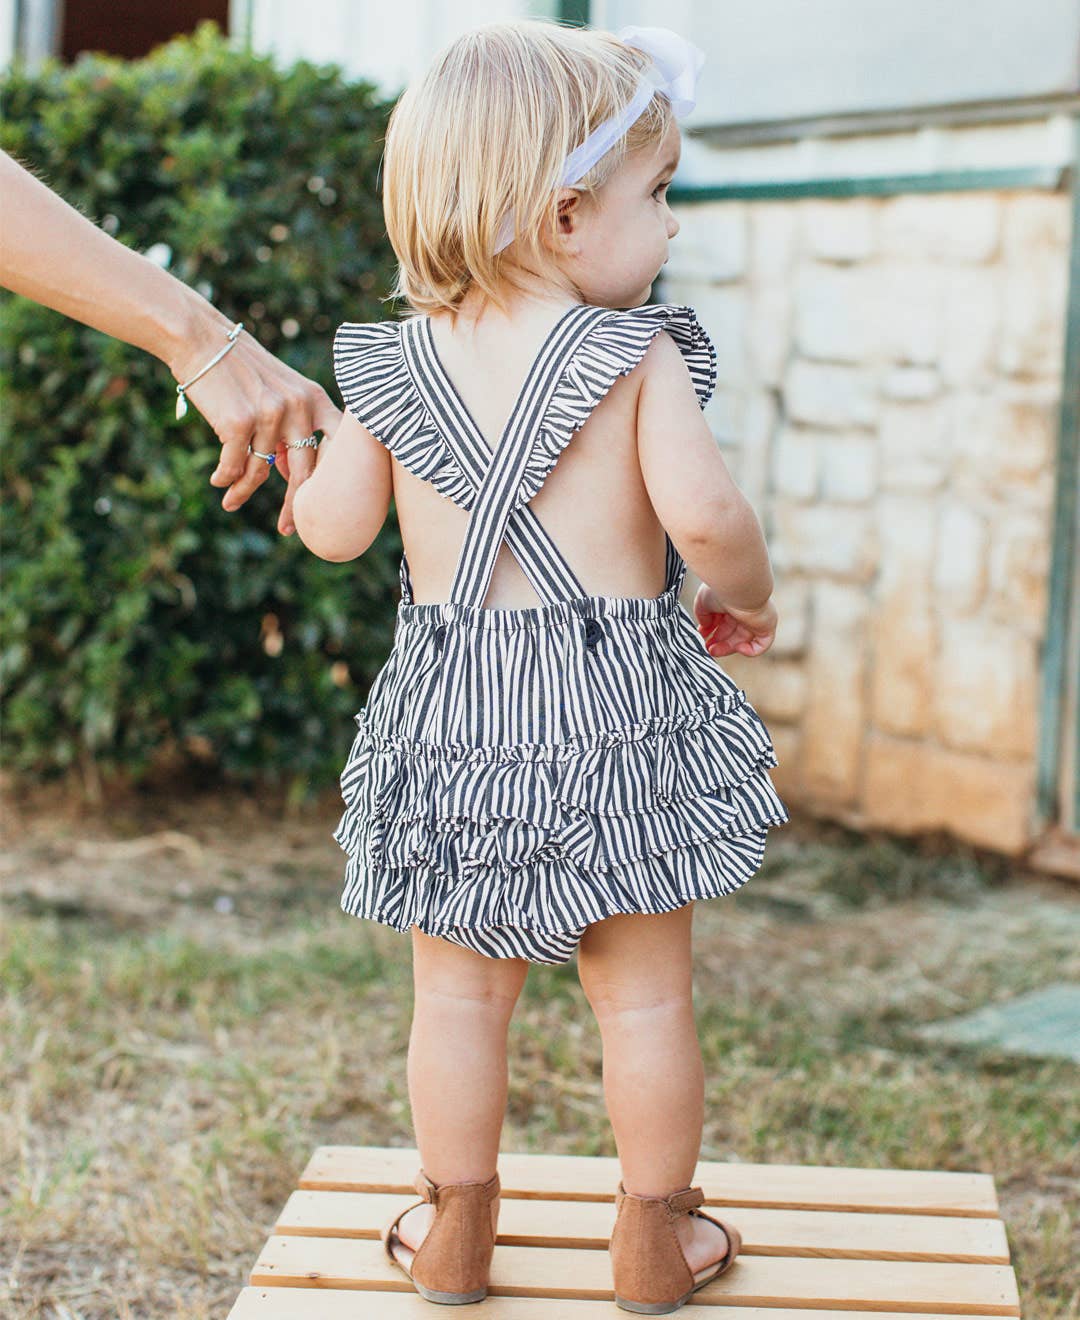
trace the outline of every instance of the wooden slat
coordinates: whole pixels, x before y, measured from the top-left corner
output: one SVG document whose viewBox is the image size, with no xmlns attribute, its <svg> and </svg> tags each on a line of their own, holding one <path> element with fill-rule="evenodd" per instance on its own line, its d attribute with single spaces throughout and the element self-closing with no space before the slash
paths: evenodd
<svg viewBox="0 0 1080 1320">
<path fill-rule="evenodd" d="M 433 1306 L 417 1293 L 381 1292 L 367 1296 L 352 1290 L 247 1287 L 242 1291 L 226 1320 L 432 1320 Z M 488 1320 L 608 1320 L 616 1313 L 611 1302 L 595 1302 L 567 1299 L 501 1298 L 496 1302 L 490 1297 L 481 1302 L 455 1308 L 454 1314 L 464 1317 L 481 1316 Z M 738 1306 L 726 1307 L 722 1312 L 690 1301 L 677 1312 L 681 1320 L 911 1320 L 911 1313 L 796 1308 L 773 1311 Z M 938 1313 L 923 1313 L 919 1320 L 976 1320 L 975 1316 Z"/>
<path fill-rule="evenodd" d="M 1010 1256 L 1003 1222 L 981 1218 L 789 1210 L 765 1210 L 738 1206 L 722 1212 L 742 1231 L 744 1255 L 811 1256 L 842 1259 L 886 1259 L 993 1264 L 1008 1264 Z M 611 1201 L 524 1200 L 507 1198 L 501 1202 L 497 1241 L 501 1245 L 572 1247 L 606 1250 L 615 1217 Z M 413 1191 L 406 1194 L 298 1190 L 291 1194 L 274 1228 L 275 1234 L 284 1235 L 378 1239 L 380 1226 L 417 1197 Z"/>
<path fill-rule="evenodd" d="M 712 1281 L 699 1295 L 700 1305 L 831 1308 L 841 1311 L 887 1309 L 903 1313 L 984 1316 L 1019 1316 L 1019 1301 L 1013 1270 L 1008 1266 L 930 1262 L 847 1260 L 778 1256 L 746 1256 L 728 1273 Z M 381 1242 L 364 1239 L 320 1238 L 273 1235 L 266 1243 L 250 1275 L 250 1284 L 277 1287 L 318 1287 L 412 1292 L 412 1284 L 386 1259 Z M 489 1295 L 610 1301 L 613 1297 L 608 1251 L 495 1246 Z"/>
<path fill-rule="evenodd" d="M 720 1207 L 748 1207 L 995 1218 L 999 1213 L 992 1174 L 976 1172 L 748 1164 L 700 1161 L 692 1181 L 702 1186 L 709 1205 Z M 585 1157 L 502 1152 L 498 1161 L 503 1198 L 613 1201 L 621 1170 L 615 1157 Z M 416 1148 L 327 1146 L 316 1149 L 298 1184 L 302 1189 L 409 1193 L 420 1160 Z"/>
<path fill-rule="evenodd" d="M 739 1226 L 745 1243 L 736 1267 L 704 1289 L 679 1312 L 688 1320 L 721 1314 L 724 1320 L 892 1320 L 915 1316 L 936 1320 L 1020 1315 L 1018 1291 L 991 1175 L 972 1172 L 701 1163 L 692 1179 L 705 1190 L 707 1204 Z M 417 1199 L 411 1182 L 420 1164 L 415 1148 L 322 1147 L 315 1151 L 228 1320 L 411 1320 L 431 1316 L 430 1305 L 385 1256 L 378 1232 L 392 1215 Z M 609 1250 L 619 1166 L 617 1159 L 500 1153 L 503 1198 L 488 1298 L 481 1305 L 488 1320 L 587 1320 L 614 1313 Z"/>
</svg>

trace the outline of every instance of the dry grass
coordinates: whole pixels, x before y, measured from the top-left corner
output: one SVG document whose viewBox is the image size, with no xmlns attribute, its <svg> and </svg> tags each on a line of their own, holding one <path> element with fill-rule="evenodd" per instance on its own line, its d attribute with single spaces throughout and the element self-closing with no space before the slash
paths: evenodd
<svg viewBox="0 0 1080 1320">
<path fill-rule="evenodd" d="M 336 820 L 336 800 L 297 816 L 233 795 L 219 799 L 151 799 L 89 818 L 49 797 L 8 807 L 3 944 L 3 1112 L 1 1123 L 0 1303 L 12 1319 L 223 1318 L 313 1147 L 322 1143 L 413 1145 L 405 1073 L 411 994 L 409 939 L 338 911 L 341 854 L 328 833 Z M 709 1083 L 703 1159 L 989 1170 L 996 1177 L 1029 1320 L 1079 1320 L 1080 1287 L 1068 1264 L 1080 1256 L 1076 1066 L 920 1043 L 909 1027 L 1080 973 L 1080 903 L 1074 890 L 957 852 L 922 851 L 796 821 L 771 837 L 766 868 L 738 896 L 699 906 L 695 916 L 697 1010 Z M 602 1101 L 600 1040 L 571 965 L 532 969 L 512 1027 L 512 1084 L 502 1148 L 615 1155 Z"/>
</svg>

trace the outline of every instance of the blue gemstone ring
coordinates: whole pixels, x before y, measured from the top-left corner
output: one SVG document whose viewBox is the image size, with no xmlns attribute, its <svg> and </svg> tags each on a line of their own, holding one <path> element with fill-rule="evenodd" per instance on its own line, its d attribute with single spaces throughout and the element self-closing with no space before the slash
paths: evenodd
<svg viewBox="0 0 1080 1320">
<path fill-rule="evenodd" d="M 269 466 L 273 466 L 276 461 L 276 453 L 265 454 L 255 450 L 249 445 L 248 451 L 265 460 Z"/>
</svg>

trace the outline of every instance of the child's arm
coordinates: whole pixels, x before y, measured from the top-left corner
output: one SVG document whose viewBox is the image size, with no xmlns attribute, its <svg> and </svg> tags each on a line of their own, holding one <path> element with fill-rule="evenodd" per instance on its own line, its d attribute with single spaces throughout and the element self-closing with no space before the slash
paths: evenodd
<svg viewBox="0 0 1080 1320">
<path fill-rule="evenodd" d="M 337 430 L 320 443 L 314 472 L 297 491 L 293 504 L 293 516 L 297 534 L 305 546 L 319 557 L 336 563 L 357 558 L 370 547 L 386 519 L 393 487 L 390 452 L 347 410 Z"/>
<path fill-rule="evenodd" d="M 752 610 L 767 603 L 774 585 L 766 543 L 756 513 L 732 479 L 700 408 L 687 366 L 673 338 L 661 330 L 639 364 L 643 373 L 638 400 L 637 427 L 639 460 L 646 487 L 659 520 L 692 570 L 711 588 L 719 600 L 735 609 Z"/>
</svg>

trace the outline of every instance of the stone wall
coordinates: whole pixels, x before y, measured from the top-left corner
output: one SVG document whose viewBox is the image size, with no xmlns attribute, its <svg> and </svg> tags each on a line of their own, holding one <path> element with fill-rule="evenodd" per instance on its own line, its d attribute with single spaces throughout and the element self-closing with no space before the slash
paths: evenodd
<svg viewBox="0 0 1080 1320">
<path fill-rule="evenodd" d="M 794 806 L 853 825 L 908 833 L 937 829 L 1010 854 L 1033 840 L 1040 653 L 1045 635 L 1069 245 L 1069 203 L 1061 193 L 912 194 L 888 199 L 683 203 L 659 297 L 693 305 L 717 345 L 720 381 L 707 415 L 733 476 L 762 519 L 774 569 L 780 626 L 772 650 L 756 660 L 731 655 L 721 661 L 768 723 L 781 765 L 773 773 L 779 791 Z"/>
</svg>

